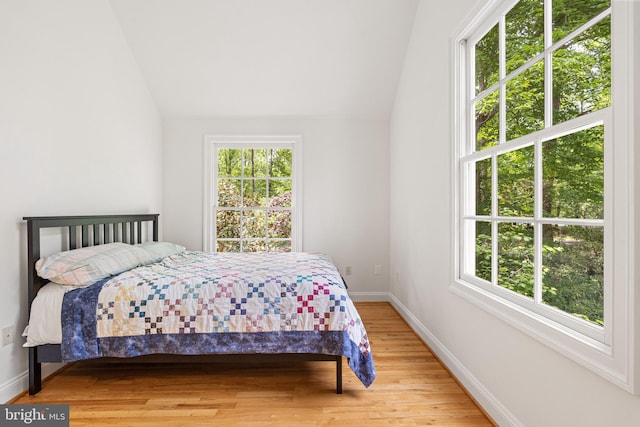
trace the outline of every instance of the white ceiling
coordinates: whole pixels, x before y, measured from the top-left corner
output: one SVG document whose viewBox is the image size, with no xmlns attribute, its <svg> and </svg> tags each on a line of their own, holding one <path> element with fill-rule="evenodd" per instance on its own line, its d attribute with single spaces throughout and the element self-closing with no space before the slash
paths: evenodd
<svg viewBox="0 0 640 427">
<path fill-rule="evenodd" d="M 340 116 L 387 119 L 390 115 L 418 0 L 110 0 L 135 57 L 163 116 L 168 117 L 195 116 Z"/>
</svg>

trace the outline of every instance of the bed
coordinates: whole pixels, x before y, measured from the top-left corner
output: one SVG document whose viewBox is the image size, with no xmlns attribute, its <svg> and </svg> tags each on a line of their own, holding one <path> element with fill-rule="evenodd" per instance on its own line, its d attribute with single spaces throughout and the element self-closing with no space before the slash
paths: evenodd
<svg viewBox="0 0 640 427">
<path fill-rule="evenodd" d="M 333 361 L 336 365 L 336 393 L 342 393 L 342 358 L 346 357 L 350 368 L 366 388 L 375 380 L 375 369 L 366 331 L 337 269 L 325 255 L 312 253 L 210 253 L 190 250 L 168 242 L 158 242 L 158 214 L 130 215 L 27 217 L 27 266 L 29 324 L 25 330 L 29 355 L 29 394 L 35 394 L 42 389 L 42 363 L 75 361 L 100 358 L 137 358 L 158 355 L 177 355 L 187 361 L 192 356 L 211 355 L 215 358 L 243 357 L 254 361 L 277 360 Z M 42 233 L 58 228 L 63 241 L 60 251 L 41 256 Z"/>
</svg>

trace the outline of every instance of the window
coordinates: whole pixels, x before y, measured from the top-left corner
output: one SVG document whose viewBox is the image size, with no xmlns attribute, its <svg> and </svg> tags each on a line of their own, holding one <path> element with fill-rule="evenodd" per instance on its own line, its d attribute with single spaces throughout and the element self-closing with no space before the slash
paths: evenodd
<svg viewBox="0 0 640 427">
<path fill-rule="evenodd" d="M 296 191 L 300 184 L 296 176 L 299 164 L 300 139 L 295 137 L 276 138 L 272 137 L 223 138 L 207 137 L 205 143 L 207 178 L 205 184 L 205 249 L 220 252 L 286 252 L 298 250 L 300 243 L 299 219 L 300 211 Z"/>
<path fill-rule="evenodd" d="M 582 363 L 628 389 L 634 388 L 625 364 L 632 351 L 625 337 L 629 321 L 618 309 L 628 312 L 631 277 L 617 268 L 630 253 L 624 235 L 629 205 L 623 194 L 630 176 L 615 172 L 627 161 L 617 150 L 628 151 L 631 143 L 620 130 L 628 118 L 613 115 L 614 104 L 623 105 L 627 100 L 615 97 L 625 89 L 612 93 L 612 75 L 630 83 L 624 69 L 612 69 L 612 42 L 619 43 L 626 27 L 613 31 L 611 23 L 615 8 L 609 0 L 514 0 L 493 2 L 457 39 L 456 124 L 456 193 L 456 291 Z M 614 343 L 623 351 L 613 352 Z M 628 48 L 620 41 L 621 51 Z"/>
</svg>

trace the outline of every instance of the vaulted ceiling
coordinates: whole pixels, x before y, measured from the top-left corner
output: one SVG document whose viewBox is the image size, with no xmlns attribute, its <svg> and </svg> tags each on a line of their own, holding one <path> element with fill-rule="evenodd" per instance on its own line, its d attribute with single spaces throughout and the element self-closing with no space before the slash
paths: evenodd
<svg viewBox="0 0 640 427">
<path fill-rule="evenodd" d="M 112 7 L 161 113 L 164 117 L 208 116 L 341 116 L 386 119 L 390 116 L 406 50 L 410 36 L 418 0 L 111 0 Z"/>
</svg>

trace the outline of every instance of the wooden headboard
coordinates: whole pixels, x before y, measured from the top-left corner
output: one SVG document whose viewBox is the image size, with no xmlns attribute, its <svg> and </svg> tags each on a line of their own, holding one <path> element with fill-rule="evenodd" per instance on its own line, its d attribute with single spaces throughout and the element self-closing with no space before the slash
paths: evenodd
<svg viewBox="0 0 640 427">
<path fill-rule="evenodd" d="M 68 250 L 72 249 L 114 242 L 122 242 L 132 244 L 140 243 L 151 240 L 158 241 L 158 220 L 159 214 L 129 214 L 127 215 L 55 216 L 43 217 L 23 217 L 27 221 L 28 251 L 27 259 L 28 273 L 28 289 L 29 313 L 31 308 L 31 304 L 38 291 L 46 282 L 36 274 L 35 265 L 41 255 L 41 230 L 49 228 L 59 228 L 68 232 Z M 151 222 L 151 232 L 149 233 L 149 222 Z"/>
</svg>

